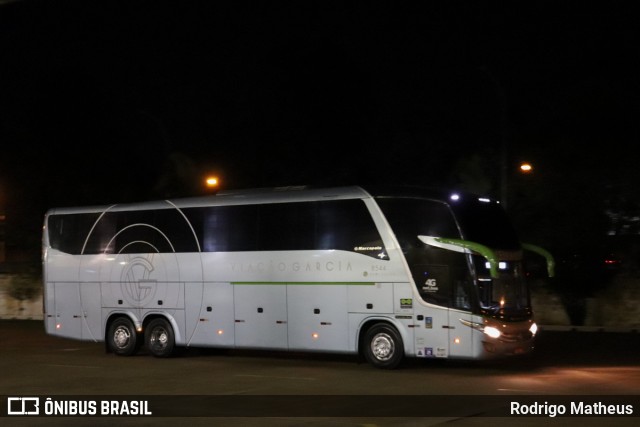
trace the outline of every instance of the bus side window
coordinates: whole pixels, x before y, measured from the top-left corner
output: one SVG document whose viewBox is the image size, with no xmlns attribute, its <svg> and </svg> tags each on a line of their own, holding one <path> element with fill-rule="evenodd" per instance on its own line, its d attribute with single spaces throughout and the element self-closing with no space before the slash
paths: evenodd
<svg viewBox="0 0 640 427">
<path fill-rule="evenodd" d="M 81 214 L 73 214 L 51 215 L 48 219 L 48 225 L 49 243 L 53 249 L 70 254 L 81 254 L 86 239 L 92 227 L 99 217 L 99 213 L 83 213 Z"/>
<path fill-rule="evenodd" d="M 335 249 L 355 252 L 372 257 L 376 257 L 385 250 L 381 237 L 367 208 L 361 200 L 344 200 L 340 201 L 316 202 L 316 208 L 315 233 L 316 249 Z"/>
<path fill-rule="evenodd" d="M 313 249 L 313 235 L 310 230 L 308 218 L 312 218 L 313 212 L 311 203 L 280 203 L 278 204 L 271 204 L 259 205 L 258 249 L 265 251 L 300 250 L 306 250 Z"/>
<path fill-rule="evenodd" d="M 255 205 L 234 205 L 230 206 L 215 206 L 184 209 L 183 211 L 192 225 L 204 252 L 252 251 L 257 249 L 257 209 Z"/>
<path fill-rule="evenodd" d="M 469 298 L 472 281 L 465 254 L 454 252 L 444 249 L 426 246 L 416 237 L 420 235 L 455 238 L 461 238 L 452 212 L 446 204 L 435 201 L 397 198 L 399 199 L 380 199 L 378 202 L 390 224 L 405 256 L 417 289 L 424 301 L 443 306 L 468 310 L 471 306 Z"/>
<path fill-rule="evenodd" d="M 458 309 L 469 310 L 471 306 L 470 301 L 470 291 L 471 281 L 464 254 L 455 253 L 442 249 L 432 248 L 434 252 L 439 251 L 444 252 L 436 256 L 422 255 L 422 261 L 427 263 L 413 263 L 412 274 L 419 292 L 424 301 L 439 305 Z"/>
<path fill-rule="evenodd" d="M 323 250 L 341 250 L 355 252 L 376 258 L 384 249 L 381 237 L 365 204 L 361 200 L 347 199 L 349 200 L 301 202 L 191 208 L 183 210 L 193 226 L 204 252 Z"/>
<path fill-rule="evenodd" d="M 448 306 L 450 301 L 449 295 L 450 293 L 450 274 L 448 265 L 428 264 L 414 264 L 412 271 L 413 277 L 422 299 L 426 302 L 443 306 Z"/>
</svg>

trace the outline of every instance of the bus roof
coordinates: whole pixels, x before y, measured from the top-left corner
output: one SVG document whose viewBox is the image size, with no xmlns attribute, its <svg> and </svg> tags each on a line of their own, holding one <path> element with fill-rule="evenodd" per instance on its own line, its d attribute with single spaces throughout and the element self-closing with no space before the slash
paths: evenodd
<svg viewBox="0 0 640 427">
<path fill-rule="evenodd" d="M 172 208 L 171 207 L 185 208 L 201 206 L 214 206 L 252 204 L 275 203 L 344 199 L 365 198 L 372 197 L 363 188 L 355 186 L 347 187 L 321 188 L 299 187 L 280 187 L 222 191 L 214 195 L 188 198 L 182 198 L 119 204 L 94 206 L 53 208 L 48 211 L 46 215 L 57 214 L 65 214 L 112 211 L 121 211 Z"/>
<path fill-rule="evenodd" d="M 250 204 L 277 203 L 348 199 L 364 199 L 374 197 L 411 197 L 426 198 L 443 201 L 448 201 L 455 192 L 421 187 L 374 187 L 365 189 L 359 186 L 352 186 L 319 188 L 302 186 L 263 188 L 221 191 L 214 195 L 188 198 L 182 198 L 97 206 L 52 208 L 48 211 L 46 215 L 113 211 L 124 211 L 173 208 L 185 208 L 203 206 L 216 206 Z"/>
</svg>

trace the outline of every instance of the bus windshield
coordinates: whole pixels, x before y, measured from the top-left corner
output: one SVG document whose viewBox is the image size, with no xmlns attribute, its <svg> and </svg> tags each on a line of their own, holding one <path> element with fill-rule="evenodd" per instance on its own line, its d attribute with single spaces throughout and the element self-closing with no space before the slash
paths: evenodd
<svg viewBox="0 0 640 427">
<path fill-rule="evenodd" d="M 481 309 L 487 313 L 495 316 L 513 318 L 521 315 L 525 316 L 529 314 L 530 310 L 530 304 L 528 288 L 522 269 L 522 261 L 510 256 L 511 260 L 503 261 L 499 261 L 499 275 L 495 278 L 490 277 L 486 260 L 480 256 L 474 255 L 473 260 L 477 274 L 477 281 L 478 295 Z"/>
<path fill-rule="evenodd" d="M 530 315 L 530 302 L 528 289 L 523 272 L 521 246 L 518 237 L 509 220 L 506 213 L 498 203 L 487 199 L 467 196 L 451 203 L 450 205 L 461 230 L 463 239 L 480 243 L 492 249 L 500 261 L 498 267 L 498 277 L 491 278 L 489 271 L 487 260 L 477 255 L 472 256 L 474 269 L 476 273 L 478 296 L 481 309 L 489 314 L 503 318 L 516 318 L 520 315 L 526 316 Z"/>
<path fill-rule="evenodd" d="M 505 212 L 497 202 L 482 198 L 461 197 L 457 200 L 449 204 L 459 225 L 464 239 L 482 244 L 495 250 L 520 250 L 520 242 Z"/>
<path fill-rule="evenodd" d="M 528 289 L 522 273 L 521 246 L 516 234 L 503 209 L 495 202 L 468 197 L 448 201 L 416 198 L 382 198 L 377 200 L 390 224 L 402 249 L 419 292 L 425 302 L 466 310 L 506 319 L 515 319 L 531 315 Z M 438 237 L 448 239 L 460 239 L 481 244 L 491 249 L 499 258 L 497 278 L 491 276 L 489 262 L 483 256 L 424 244 L 418 236 Z"/>
</svg>

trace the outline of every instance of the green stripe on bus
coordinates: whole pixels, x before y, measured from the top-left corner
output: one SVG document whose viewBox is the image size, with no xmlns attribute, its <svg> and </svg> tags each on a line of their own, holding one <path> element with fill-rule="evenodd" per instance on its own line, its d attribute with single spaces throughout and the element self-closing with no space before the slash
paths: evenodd
<svg viewBox="0 0 640 427">
<path fill-rule="evenodd" d="M 372 286 L 376 284 L 373 282 L 270 282 L 250 281 L 244 282 L 246 281 L 239 282 L 233 281 L 235 282 L 229 282 L 233 285 L 346 285 L 353 286 L 351 285 L 368 286 Z"/>
</svg>

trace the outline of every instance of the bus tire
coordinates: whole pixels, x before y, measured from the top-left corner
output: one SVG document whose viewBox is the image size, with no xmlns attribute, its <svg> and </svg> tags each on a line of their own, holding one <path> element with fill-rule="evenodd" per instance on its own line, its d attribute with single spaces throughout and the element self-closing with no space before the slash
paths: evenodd
<svg viewBox="0 0 640 427">
<path fill-rule="evenodd" d="M 149 323 L 145 331 L 145 341 L 147 349 L 154 357 L 170 357 L 173 353 L 175 342 L 173 330 L 169 322 L 163 318 L 156 318 Z"/>
<path fill-rule="evenodd" d="M 138 340 L 136 329 L 130 319 L 126 317 L 118 317 L 110 324 L 108 332 L 108 346 L 110 351 L 121 356 L 130 356 L 136 353 L 139 347 L 137 342 Z"/>
<path fill-rule="evenodd" d="M 384 369 L 395 369 L 404 358 L 404 349 L 403 342 L 401 337 L 395 328 L 387 324 L 380 323 L 373 326 L 366 331 L 364 338 L 364 346 L 363 350 L 365 358 L 370 364 L 377 368 Z"/>
</svg>

